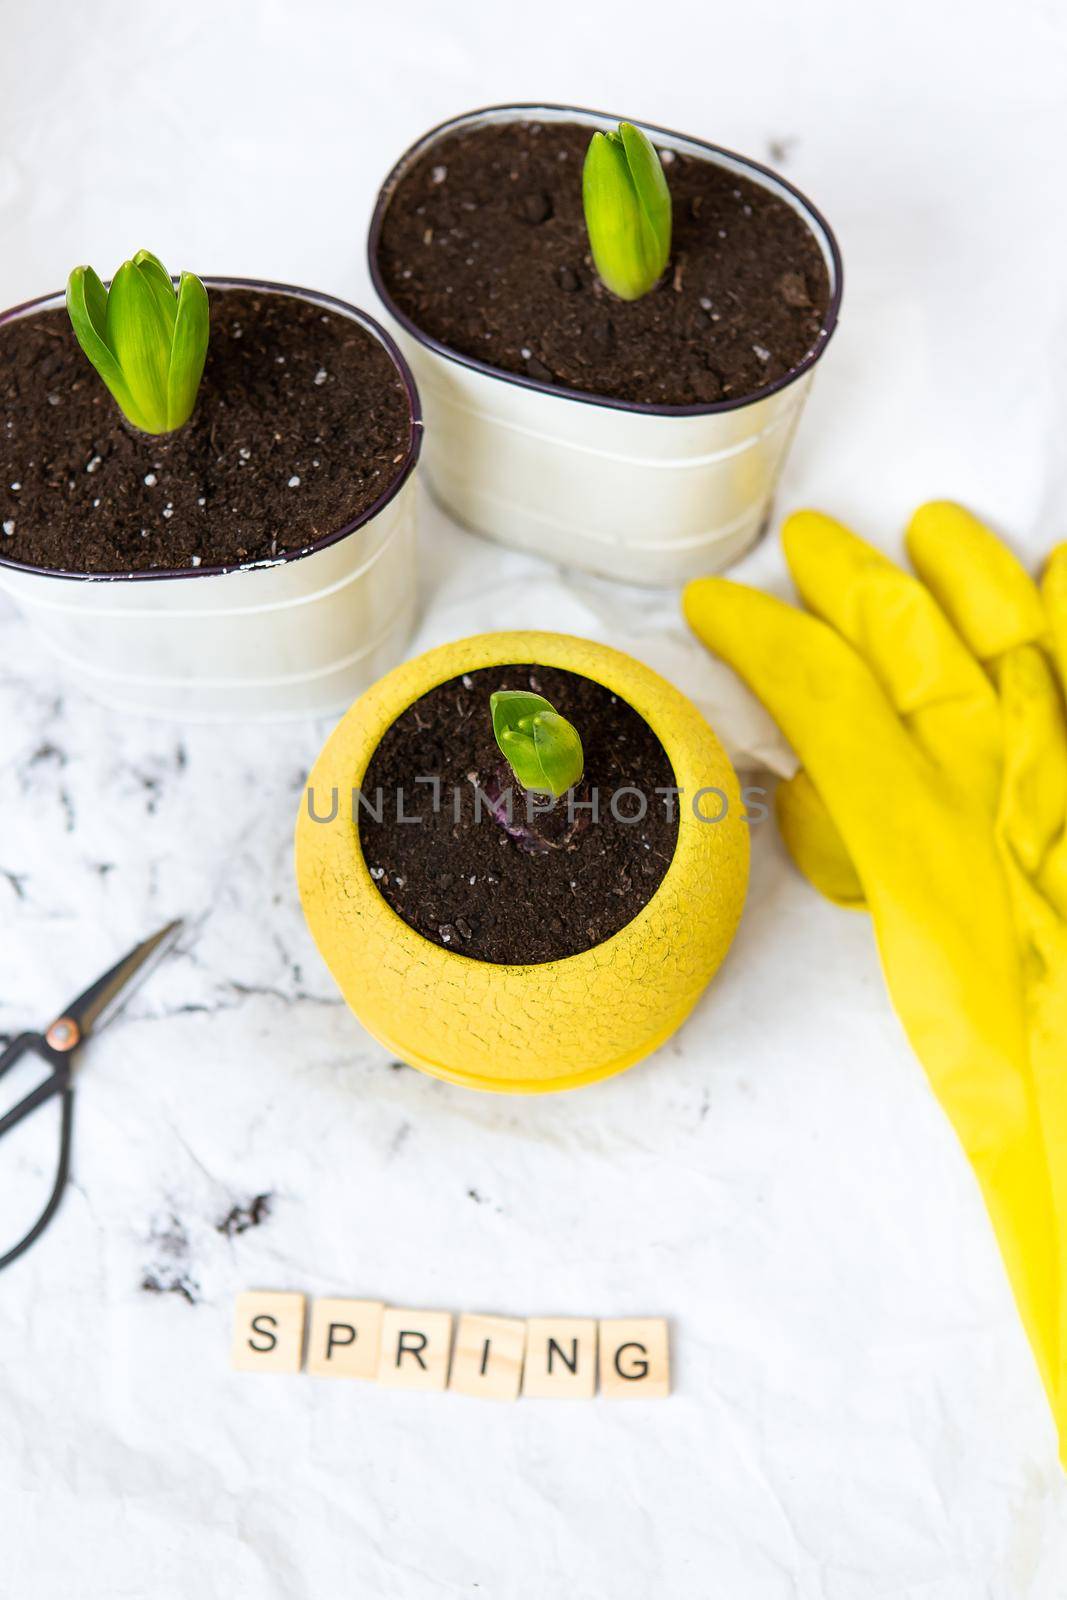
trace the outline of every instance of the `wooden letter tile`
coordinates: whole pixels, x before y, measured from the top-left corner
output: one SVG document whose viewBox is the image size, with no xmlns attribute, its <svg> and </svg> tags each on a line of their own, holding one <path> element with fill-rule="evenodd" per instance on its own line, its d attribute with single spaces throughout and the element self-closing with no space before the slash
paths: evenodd
<svg viewBox="0 0 1067 1600">
<path fill-rule="evenodd" d="M 442 1390 L 446 1388 L 448 1377 L 452 1318 L 450 1313 L 406 1310 L 390 1307 L 385 1310 L 382 1321 L 380 1354 L 377 1377 L 380 1384 L 387 1387 L 426 1390 Z"/>
<path fill-rule="evenodd" d="M 664 1398 L 670 1393 L 670 1370 L 668 1325 L 664 1318 L 601 1320 L 599 1325 L 600 1379 L 601 1393 L 608 1398 Z"/>
<path fill-rule="evenodd" d="M 305 1312 L 305 1296 L 299 1292 L 242 1292 L 237 1296 L 231 1362 L 236 1370 L 278 1373 L 297 1373 L 301 1369 Z"/>
<path fill-rule="evenodd" d="M 337 1298 L 323 1298 L 314 1300 L 311 1312 L 306 1369 L 311 1375 L 375 1379 L 378 1367 L 381 1327 L 384 1308 L 382 1302 Z"/>
<path fill-rule="evenodd" d="M 522 1392 L 524 1396 L 548 1398 L 592 1398 L 596 1388 L 597 1325 L 593 1319 L 567 1318 L 531 1318 L 527 1325 L 527 1343 Z"/>
<path fill-rule="evenodd" d="M 451 1370 L 450 1389 L 469 1395 L 484 1398 L 515 1400 L 519 1394 L 526 1337 L 526 1323 L 521 1320 L 485 1315 L 463 1314 L 459 1320 Z"/>
</svg>

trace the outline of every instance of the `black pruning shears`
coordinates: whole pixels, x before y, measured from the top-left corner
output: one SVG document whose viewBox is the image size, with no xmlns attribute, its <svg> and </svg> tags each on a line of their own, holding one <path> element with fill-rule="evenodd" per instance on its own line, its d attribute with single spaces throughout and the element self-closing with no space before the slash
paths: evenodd
<svg viewBox="0 0 1067 1600">
<path fill-rule="evenodd" d="M 74 1088 L 72 1077 L 73 1060 L 80 1046 L 117 1013 L 131 993 L 175 943 L 184 925 L 177 919 L 138 946 L 73 1001 L 43 1033 L 26 1032 L 14 1038 L 0 1055 L 0 1077 L 30 1052 L 42 1058 L 52 1070 L 39 1085 L 0 1117 L 0 1138 L 55 1095 L 61 1096 L 60 1144 L 57 1171 L 51 1194 L 40 1217 L 21 1241 L 0 1257 L 0 1270 L 12 1263 L 40 1237 L 58 1210 L 68 1180 L 73 1120 Z"/>
</svg>

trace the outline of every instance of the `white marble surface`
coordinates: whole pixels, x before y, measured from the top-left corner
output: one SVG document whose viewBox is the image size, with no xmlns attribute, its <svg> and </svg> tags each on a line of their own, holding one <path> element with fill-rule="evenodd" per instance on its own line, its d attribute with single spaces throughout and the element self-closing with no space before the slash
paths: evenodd
<svg viewBox="0 0 1067 1600">
<path fill-rule="evenodd" d="M 119 721 L 93 707 L 5 612 L 0 617 L 0 1033 L 36 1026 L 136 939 L 176 913 L 190 920 L 181 948 L 83 1056 L 72 1192 L 46 1241 L 0 1279 L 0 1595 L 25 1600 L 340 1600 L 341 1596 L 607 1600 L 1050 1600 L 1067 1589 L 1067 1498 L 1043 1401 L 971 1176 L 888 1009 L 865 922 L 822 905 L 788 869 L 771 825 L 755 830 L 752 896 L 730 961 L 687 1027 L 657 1058 L 620 1079 L 566 1098 L 514 1102 L 457 1091 L 392 1065 L 341 1005 L 305 931 L 292 884 L 289 835 L 302 782 L 326 727 L 224 730 Z M 820 502 L 892 547 L 910 505 L 933 494 L 965 497 L 1037 556 L 1067 529 L 1062 182 L 1067 24 L 1053 0 L 953 7 L 912 0 L 720 8 L 679 0 L 637 26 L 606 0 L 535 7 L 305 4 L 77 6 L 69 0 L 4 16 L 5 93 L 0 98 L 0 302 L 55 288 L 78 259 L 106 268 L 143 243 L 177 266 L 283 278 L 369 302 L 361 235 L 378 177 L 424 125 L 479 102 L 541 96 L 627 110 L 765 157 L 772 142 L 838 228 L 846 259 L 846 316 L 811 403 L 780 503 Z M 666 1405 L 491 1405 L 298 1379 L 242 1379 L 226 1369 L 232 1296 L 251 1285 L 380 1296 L 400 1303 L 509 1312 L 664 1313 L 673 1320 L 677 1393 Z M 578 580 L 477 543 L 426 509 L 424 643 L 528 619 L 626 642 L 712 707 L 727 689 L 679 625 L 673 600 Z M 0 1151 L 0 1220 L 11 1238 L 41 1181 L 54 1130 L 43 1115 Z M 271 1198 L 262 1224 L 228 1237 L 218 1225 L 260 1193 Z M 780 558 L 769 542 L 743 568 L 752 580 L 782 586 Z M 727 731 L 778 763 L 784 754 L 768 731 L 732 721 Z"/>
</svg>

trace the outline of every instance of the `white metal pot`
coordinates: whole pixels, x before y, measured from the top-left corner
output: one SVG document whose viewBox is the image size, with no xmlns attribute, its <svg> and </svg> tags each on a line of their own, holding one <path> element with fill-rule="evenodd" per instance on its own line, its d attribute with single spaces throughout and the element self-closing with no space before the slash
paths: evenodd
<svg viewBox="0 0 1067 1600">
<path fill-rule="evenodd" d="M 825 259 L 830 281 L 830 302 L 817 345 L 791 373 L 747 399 L 681 407 L 605 399 L 501 370 L 451 349 L 425 334 L 397 307 L 383 281 L 377 256 L 385 215 L 398 183 L 413 163 L 455 130 L 512 120 L 577 121 L 593 129 L 615 127 L 619 118 L 583 109 L 557 106 L 509 105 L 472 112 L 434 128 L 406 152 L 387 179 L 379 195 L 369 234 L 369 270 L 419 384 L 429 423 L 424 471 L 433 494 L 454 517 L 480 534 L 608 577 L 671 586 L 727 566 L 757 539 L 768 518 L 774 491 L 818 361 L 836 324 L 842 289 L 841 255 L 829 226 L 801 193 L 769 170 L 736 154 L 652 125 L 641 125 L 656 145 L 716 163 L 763 186 L 798 212 L 811 230 Z"/>
<path fill-rule="evenodd" d="M 423 434 L 419 398 L 411 373 L 391 338 L 364 312 L 329 296 L 276 284 L 208 278 L 209 287 L 240 288 L 295 296 L 356 321 L 384 347 L 397 369 L 408 398 L 411 434 L 398 479 L 363 515 L 310 546 L 270 561 L 243 566 L 111 575 L 89 575 L 32 568 L 0 557 L 0 587 L 12 595 L 28 621 L 94 698 L 118 710 L 194 720 L 269 720 L 336 713 L 400 660 L 414 624 L 416 585 L 414 476 Z M 63 305 L 62 293 L 22 305 L 0 316 L 0 341 L 5 321 Z"/>
</svg>

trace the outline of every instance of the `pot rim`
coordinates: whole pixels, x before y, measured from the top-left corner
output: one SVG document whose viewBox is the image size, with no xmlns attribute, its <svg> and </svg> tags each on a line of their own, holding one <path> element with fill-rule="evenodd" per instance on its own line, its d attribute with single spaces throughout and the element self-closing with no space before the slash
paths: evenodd
<svg viewBox="0 0 1067 1600">
<path fill-rule="evenodd" d="M 823 215 L 801 190 L 770 168 L 736 152 L 656 124 L 640 121 L 635 124 L 648 135 L 698 147 L 715 165 L 721 156 L 788 192 L 812 232 L 824 238 L 832 266 L 831 296 L 815 346 L 785 376 L 741 398 L 682 406 L 631 401 L 591 393 L 513 373 L 461 353 L 424 332 L 396 305 L 384 282 L 377 260 L 385 216 L 399 181 L 413 161 L 451 130 L 508 112 L 519 114 L 510 120 L 536 120 L 536 113 L 548 113 L 556 120 L 566 117 L 615 127 L 619 118 L 594 109 L 545 102 L 497 104 L 457 115 L 434 126 L 413 143 L 397 161 L 379 190 L 368 233 L 368 265 L 374 288 L 387 311 L 414 340 L 441 357 L 505 383 L 584 404 L 636 414 L 663 417 L 688 417 L 720 414 L 738 410 L 779 393 L 812 369 L 824 352 L 837 325 L 843 289 L 843 263 L 836 236 Z"/>
<path fill-rule="evenodd" d="M 675 763 L 655 715 L 637 707 L 620 686 L 622 678 L 634 676 L 632 669 L 638 667 L 638 676 L 647 675 L 662 682 L 692 710 L 708 728 L 718 746 L 718 737 L 702 715 L 674 684 L 627 652 L 602 642 L 555 630 L 523 629 L 516 628 L 485 631 L 430 648 L 400 664 L 384 677 L 389 678 L 407 668 L 414 677 L 416 666 L 424 669 L 432 664 L 434 678 L 417 689 L 412 698 L 398 705 L 374 742 L 354 780 L 356 787 L 361 786 L 371 761 L 381 741 L 394 724 L 419 699 L 464 672 L 477 670 L 486 665 L 506 666 L 521 664 L 517 656 L 514 662 L 504 656 L 497 659 L 495 648 L 490 663 L 467 662 L 455 672 L 456 656 L 464 662 L 466 653 L 491 640 L 495 647 L 499 641 L 518 646 L 535 641 L 551 654 L 560 646 L 594 646 L 601 663 L 601 669 L 611 679 L 613 666 L 618 677 L 609 683 L 589 672 L 566 666 L 561 669 L 609 688 L 642 718 L 657 738 L 671 766 L 672 774 L 677 777 Z M 460 949 L 448 949 L 426 935 L 395 911 L 370 877 L 370 865 L 365 856 L 359 826 L 352 829 L 356 855 L 381 905 L 398 927 L 433 952 L 432 960 L 442 959 L 446 964 L 458 963 L 533 974 L 587 960 L 592 954 L 646 920 L 658 901 L 665 900 L 680 850 L 689 848 L 690 823 L 681 823 L 682 807 L 670 864 L 652 895 L 619 930 L 585 950 L 539 962 L 495 962 L 467 955 Z M 302 794 L 306 800 L 314 771 L 310 771 Z M 735 782 L 739 783 L 732 761 L 725 757 Z M 380 690 L 383 678 L 368 693 Z M 438 663 L 444 675 L 437 677 Z"/>
<path fill-rule="evenodd" d="M 111 573 L 90 573 L 45 567 L 13 560 L 0 554 L 0 569 L 83 583 L 122 583 L 214 577 L 240 572 L 275 569 L 293 563 L 341 541 L 372 520 L 400 492 L 418 462 L 424 430 L 420 398 L 411 369 L 390 333 L 371 315 L 348 302 L 324 292 L 267 280 L 222 276 L 204 276 L 201 282 L 215 289 L 238 288 L 285 295 L 340 313 L 356 322 L 380 344 L 393 363 L 408 399 L 409 439 L 405 458 L 396 478 L 368 508 L 335 532 L 299 549 L 257 561 L 208 566 Z M 60 308 L 65 302 L 64 291 L 54 291 L 0 312 L 0 327 L 38 310 Z"/>
</svg>

